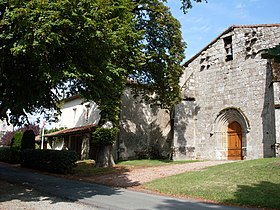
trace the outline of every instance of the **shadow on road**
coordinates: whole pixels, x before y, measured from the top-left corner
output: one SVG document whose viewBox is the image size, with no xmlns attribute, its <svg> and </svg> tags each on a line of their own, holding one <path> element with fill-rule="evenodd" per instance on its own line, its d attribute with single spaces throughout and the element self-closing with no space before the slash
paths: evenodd
<svg viewBox="0 0 280 210">
<path fill-rule="evenodd" d="M 50 196 L 46 196 L 36 191 L 32 188 L 28 186 L 21 185 L 9 183 L 6 181 L 1 180 L 0 183 L 1 186 L 0 191 L 0 203 L 15 200 L 17 200 L 25 202 L 38 202 L 44 200 L 44 201 L 49 200 L 51 204 L 53 204 L 59 202 L 59 199 L 48 197 Z"/>
<path fill-rule="evenodd" d="M 16 199 L 24 201 L 38 201 L 42 199 L 41 194 L 33 194 L 33 188 L 37 190 L 43 194 L 45 193 L 51 196 L 57 196 L 61 198 L 73 201 L 77 201 L 82 199 L 89 198 L 96 196 L 107 196 L 116 195 L 120 193 L 120 189 L 114 188 L 72 180 L 63 179 L 59 177 L 50 176 L 33 171 L 14 167 L 8 164 L 0 163 L 0 178 L 1 182 L 0 197 L 0 202 L 2 202 Z M 50 198 L 44 198 L 47 199 L 52 199 Z M 56 202 L 55 200 L 51 202 Z"/>
</svg>

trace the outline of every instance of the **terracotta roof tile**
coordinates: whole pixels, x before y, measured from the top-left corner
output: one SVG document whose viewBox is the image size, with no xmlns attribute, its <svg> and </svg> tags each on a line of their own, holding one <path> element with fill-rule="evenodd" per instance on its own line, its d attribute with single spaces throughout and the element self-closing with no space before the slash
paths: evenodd
<svg viewBox="0 0 280 210">
<path fill-rule="evenodd" d="M 92 132 L 97 126 L 96 124 L 92 124 L 88 125 L 77 127 L 66 129 L 58 131 L 44 135 L 47 137 L 52 137 L 61 136 L 77 134 Z"/>
</svg>

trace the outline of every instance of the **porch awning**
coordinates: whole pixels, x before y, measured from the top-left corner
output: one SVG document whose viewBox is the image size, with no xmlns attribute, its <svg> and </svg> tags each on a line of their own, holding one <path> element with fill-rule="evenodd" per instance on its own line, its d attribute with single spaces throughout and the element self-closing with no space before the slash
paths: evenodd
<svg viewBox="0 0 280 210">
<path fill-rule="evenodd" d="M 89 125 L 88 125 L 77 127 L 66 129 L 62 130 L 47 134 L 43 135 L 46 137 L 54 137 L 70 135 L 79 134 L 88 133 L 94 131 L 97 126 L 97 124 L 91 124 Z"/>
</svg>

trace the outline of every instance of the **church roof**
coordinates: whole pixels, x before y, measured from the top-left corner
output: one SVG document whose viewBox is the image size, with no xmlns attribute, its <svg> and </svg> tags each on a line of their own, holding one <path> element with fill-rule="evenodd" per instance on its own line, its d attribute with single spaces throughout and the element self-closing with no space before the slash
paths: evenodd
<svg viewBox="0 0 280 210">
<path fill-rule="evenodd" d="M 262 24 L 246 25 L 233 25 L 228 28 L 224 31 L 218 36 L 207 45 L 201 50 L 187 61 L 182 65 L 185 67 L 187 67 L 189 63 L 190 63 L 195 59 L 204 51 L 211 45 L 217 41 L 222 36 L 230 32 L 236 28 L 249 28 L 266 27 L 280 27 L 280 23 L 276 23 L 278 24 Z"/>
</svg>

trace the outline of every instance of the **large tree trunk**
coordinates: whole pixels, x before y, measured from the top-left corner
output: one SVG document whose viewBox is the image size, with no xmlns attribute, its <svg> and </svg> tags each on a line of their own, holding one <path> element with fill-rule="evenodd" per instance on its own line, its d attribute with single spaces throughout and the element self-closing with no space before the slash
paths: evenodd
<svg viewBox="0 0 280 210">
<path fill-rule="evenodd" d="M 113 145 L 106 145 L 104 146 L 99 146 L 98 151 L 97 149 L 96 160 L 95 167 L 113 167 L 115 164 L 112 153 L 113 151 Z"/>
</svg>

